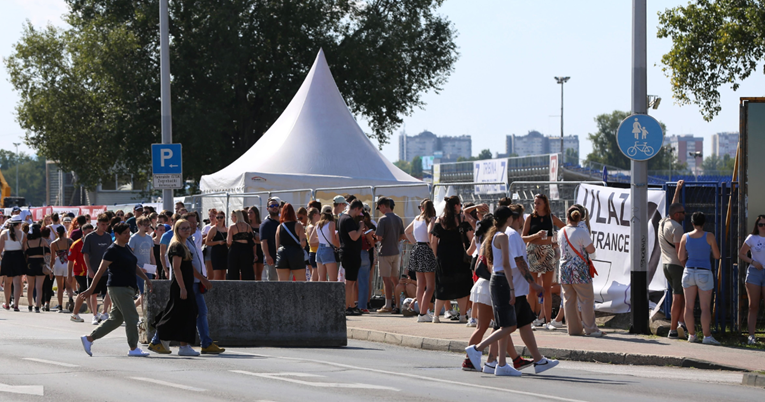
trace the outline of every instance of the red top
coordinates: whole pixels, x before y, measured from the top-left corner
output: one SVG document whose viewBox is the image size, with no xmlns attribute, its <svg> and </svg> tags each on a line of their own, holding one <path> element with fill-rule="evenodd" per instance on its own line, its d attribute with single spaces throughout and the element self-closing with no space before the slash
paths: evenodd
<svg viewBox="0 0 765 402">
<path fill-rule="evenodd" d="M 86 274 L 87 268 L 84 261 L 84 257 L 81 252 L 83 245 L 82 238 L 74 242 L 69 249 L 69 253 L 68 257 L 69 261 L 73 261 L 73 274 L 76 276 L 85 276 Z"/>
</svg>

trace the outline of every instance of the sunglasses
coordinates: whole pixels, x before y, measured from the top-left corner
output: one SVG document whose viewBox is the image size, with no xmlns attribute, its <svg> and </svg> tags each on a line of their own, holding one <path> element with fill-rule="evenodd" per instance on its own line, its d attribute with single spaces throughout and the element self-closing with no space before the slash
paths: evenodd
<svg viewBox="0 0 765 402">
<path fill-rule="evenodd" d="M 267 208 L 275 208 L 279 207 L 279 204 L 272 204 L 267 206 L 269 207 Z"/>
<path fill-rule="evenodd" d="M 758 223 L 758 227 L 765 227 L 765 223 Z"/>
<path fill-rule="evenodd" d="M 218 220 L 222 220 L 226 218 L 223 216 L 217 216 L 216 219 Z"/>
</svg>

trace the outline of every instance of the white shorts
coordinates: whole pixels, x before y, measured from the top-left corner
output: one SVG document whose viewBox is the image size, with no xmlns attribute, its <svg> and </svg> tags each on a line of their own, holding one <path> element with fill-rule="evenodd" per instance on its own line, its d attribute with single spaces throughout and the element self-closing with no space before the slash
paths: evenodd
<svg viewBox="0 0 765 402">
<path fill-rule="evenodd" d="M 470 300 L 474 303 L 479 303 L 487 305 L 492 306 L 490 291 L 489 281 L 480 277 L 474 284 L 471 290 L 470 296 Z"/>
<path fill-rule="evenodd" d="M 67 265 L 69 264 L 64 264 L 60 263 L 58 259 L 54 262 L 53 271 L 54 276 L 66 276 L 67 274 Z"/>
</svg>

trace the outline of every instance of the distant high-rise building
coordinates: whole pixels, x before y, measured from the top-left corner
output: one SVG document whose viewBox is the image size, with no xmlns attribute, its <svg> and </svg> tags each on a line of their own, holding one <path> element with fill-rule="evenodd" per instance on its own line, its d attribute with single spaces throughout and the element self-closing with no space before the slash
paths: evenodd
<svg viewBox="0 0 765 402">
<path fill-rule="evenodd" d="M 669 144 L 673 149 L 678 161 L 686 163 L 688 168 L 693 171 L 696 171 L 701 168 L 701 164 L 703 160 L 703 137 L 695 137 L 691 134 L 685 135 L 675 135 L 669 136 Z M 691 153 L 695 153 L 697 152 L 702 152 L 701 157 L 691 156 Z"/>
<path fill-rule="evenodd" d="M 729 155 L 731 158 L 735 158 L 739 140 L 739 132 L 723 132 L 712 135 L 712 154 L 721 158 L 725 155 Z"/>
<path fill-rule="evenodd" d="M 550 136 L 545 136 L 538 131 L 532 130 L 527 135 L 519 136 L 514 134 L 506 136 L 506 154 L 509 155 L 515 154 L 519 156 L 539 155 L 553 153 L 560 153 L 560 137 Z M 579 150 L 579 142 L 578 135 L 564 136 L 564 150 L 573 149 L 578 156 Z"/>
<path fill-rule="evenodd" d="M 424 131 L 414 136 L 407 136 L 403 131 L 399 137 L 399 160 L 406 161 L 410 161 L 417 156 L 433 156 L 440 152 L 441 156 L 440 161 L 445 162 L 456 161 L 458 157 L 470 158 L 472 154 L 472 141 L 470 135 L 454 136 L 437 136 L 433 133 L 429 131 Z"/>
</svg>

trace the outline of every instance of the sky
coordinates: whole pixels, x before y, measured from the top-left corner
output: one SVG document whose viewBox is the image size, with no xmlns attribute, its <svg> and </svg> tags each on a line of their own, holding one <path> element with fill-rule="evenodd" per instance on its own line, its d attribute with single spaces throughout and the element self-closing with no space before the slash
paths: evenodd
<svg viewBox="0 0 765 402">
<path fill-rule="evenodd" d="M 566 135 L 579 135 L 580 157 L 585 158 L 592 148 L 586 134 L 597 132 L 594 117 L 617 110 L 629 111 L 631 95 L 631 0 L 573 2 L 560 0 L 541 2 L 513 0 L 480 1 L 446 0 L 438 12 L 448 17 L 458 32 L 456 40 L 460 55 L 447 82 L 437 95 L 434 90 L 423 95 L 424 106 L 404 118 L 404 124 L 381 150 L 390 161 L 398 160 L 398 132 L 404 130 L 411 136 L 427 129 L 438 135 L 472 135 L 474 156 L 487 147 L 494 153 L 505 151 L 505 136 L 511 134 L 523 135 L 533 129 L 547 135 L 560 136 L 560 87 L 553 77 L 562 75 L 571 77 L 564 89 L 564 129 Z M 662 97 L 661 106 L 649 113 L 667 126 L 667 134 L 693 134 L 704 138 L 704 155 L 711 155 L 711 136 L 717 132 L 738 131 L 738 103 L 740 97 L 762 96 L 765 78 L 757 72 L 741 83 L 738 92 L 726 87 L 720 88 L 722 111 L 712 122 L 706 122 L 695 105 L 679 106 L 673 101 L 669 79 L 662 70 L 661 57 L 671 49 L 671 40 L 656 38 L 659 11 L 688 3 L 681 0 L 648 0 L 647 25 L 648 93 Z M 0 56 L 7 57 L 20 37 L 23 25 L 28 18 L 36 27 L 49 23 L 64 27 L 61 17 L 67 10 L 64 0 L 4 0 L 0 24 Z M 13 144 L 23 138 L 24 132 L 15 121 L 14 110 L 18 97 L 9 83 L 6 68 L 2 66 L 0 72 L 0 148 L 13 150 Z M 361 117 L 359 121 L 365 132 L 371 132 Z M 33 152 L 22 144 L 20 151 Z"/>
</svg>

